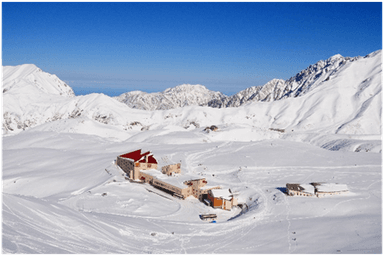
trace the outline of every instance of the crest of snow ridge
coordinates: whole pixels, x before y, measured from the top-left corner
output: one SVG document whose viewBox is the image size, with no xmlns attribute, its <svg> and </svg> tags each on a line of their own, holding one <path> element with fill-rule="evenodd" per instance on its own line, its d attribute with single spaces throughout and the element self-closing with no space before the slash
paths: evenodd
<svg viewBox="0 0 384 256">
<path fill-rule="evenodd" d="M 60 95 L 66 97 L 74 97 L 75 95 L 71 87 L 61 80 L 55 75 L 44 72 L 39 68 L 32 64 L 23 64 L 25 65 L 13 66 L 3 66 L 3 93 L 30 93 L 30 94 L 43 92 L 43 93 Z"/>
</svg>

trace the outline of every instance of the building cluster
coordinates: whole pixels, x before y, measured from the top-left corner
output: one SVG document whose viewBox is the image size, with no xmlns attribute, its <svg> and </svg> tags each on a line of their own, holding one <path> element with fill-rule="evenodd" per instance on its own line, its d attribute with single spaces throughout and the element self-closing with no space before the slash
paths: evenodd
<svg viewBox="0 0 384 256">
<path fill-rule="evenodd" d="M 329 195 L 343 194 L 348 192 L 348 188 L 347 185 L 343 184 L 334 183 L 316 182 L 312 182 L 314 183 L 300 184 L 293 184 L 287 183 L 286 186 L 286 191 L 288 195 L 293 196 L 312 196 L 321 197 Z"/>
<path fill-rule="evenodd" d="M 151 152 L 142 153 L 140 149 L 132 152 L 121 155 L 117 157 L 116 163 L 127 175 L 130 180 L 134 181 L 138 181 L 149 184 L 176 197 L 183 199 L 192 196 L 213 207 L 228 210 L 237 205 L 237 200 L 233 195 L 229 189 L 223 189 L 219 186 L 207 186 L 207 182 L 205 178 L 181 173 L 181 165 L 180 163 L 163 166 L 161 172 L 157 170 L 158 166 L 158 162 L 153 156 Z"/>
</svg>

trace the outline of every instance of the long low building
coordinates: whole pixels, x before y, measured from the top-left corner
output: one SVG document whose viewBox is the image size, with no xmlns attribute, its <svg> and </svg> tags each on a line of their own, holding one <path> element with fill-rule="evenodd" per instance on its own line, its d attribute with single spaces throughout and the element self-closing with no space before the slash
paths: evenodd
<svg viewBox="0 0 384 256">
<path fill-rule="evenodd" d="M 330 183 L 312 183 L 314 186 L 317 197 L 321 197 L 329 195 L 334 195 L 347 193 L 349 191 L 347 186 L 346 184 Z"/>
<path fill-rule="evenodd" d="M 193 196 L 198 199 L 203 200 L 203 196 L 213 189 L 219 189 L 221 186 L 214 186 L 206 187 L 207 182 L 205 178 L 197 176 L 185 174 L 180 174 L 172 176 L 168 176 L 163 174 L 157 170 L 153 169 L 148 170 L 140 170 L 141 180 L 163 190 L 183 199 L 187 198 L 189 196 Z"/>
<path fill-rule="evenodd" d="M 312 196 L 321 197 L 329 195 L 343 194 L 348 192 L 349 191 L 347 185 L 343 184 L 334 183 L 318 182 L 314 182 L 312 183 L 300 184 L 296 183 L 292 184 L 293 183 L 287 183 L 286 186 L 286 191 L 288 195 L 293 196 Z"/>
<path fill-rule="evenodd" d="M 135 151 L 118 156 L 116 163 L 128 176 L 130 180 L 144 182 L 182 199 L 192 196 L 202 201 L 207 200 L 211 202 L 210 205 L 215 208 L 219 208 L 228 210 L 237 205 L 237 201 L 230 192 L 229 196 L 228 191 L 222 191 L 220 186 L 207 186 L 207 182 L 206 179 L 199 176 L 181 173 L 181 163 L 163 166 L 161 172 L 157 170 L 157 161 L 150 152 L 142 153 L 140 149 Z M 214 190 L 216 192 L 210 192 Z"/>
<path fill-rule="evenodd" d="M 192 191 L 190 187 L 184 184 L 186 177 L 184 176 L 168 176 L 163 174 L 157 170 L 152 169 L 150 170 L 140 170 L 141 176 L 141 180 L 165 191 L 183 199 L 191 195 Z"/>
</svg>

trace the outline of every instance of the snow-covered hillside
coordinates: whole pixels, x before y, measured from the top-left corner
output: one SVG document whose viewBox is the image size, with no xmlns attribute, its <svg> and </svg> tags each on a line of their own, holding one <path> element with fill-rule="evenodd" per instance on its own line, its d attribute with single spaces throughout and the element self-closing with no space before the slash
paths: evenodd
<svg viewBox="0 0 384 256">
<path fill-rule="evenodd" d="M 253 253 L 382 253 L 382 172 L 381 115 L 382 109 L 381 72 L 381 50 L 364 57 L 346 59 L 337 55 L 324 62 L 320 61 L 288 81 L 273 80 L 264 87 L 252 87 L 235 95 L 220 108 L 205 106 L 186 106 L 193 102 L 208 100 L 196 93 L 196 86 L 184 86 L 167 90 L 151 106 L 169 106 L 175 95 L 182 95 L 173 103 L 176 108 L 157 110 L 134 109 L 115 99 L 102 94 L 74 96 L 73 91 L 55 76 L 43 72 L 33 65 L 3 67 L 3 210 L 2 247 L 3 253 L 131 253 L 195 253 Z M 130 183 L 114 162 L 116 156 L 139 149 L 152 151 L 161 166 L 181 162 L 183 173 L 207 178 L 208 185 L 230 188 L 244 208 L 236 207 L 229 211 L 214 209 L 191 197 L 181 200 L 148 185 Z M 346 184 L 350 190 L 348 194 L 321 198 L 291 197 L 284 194 L 286 183 L 304 183 L 323 182 Z M 212 213 L 218 214 L 217 223 L 203 222 L 198 215 Z M 217 132 L 205 128 L 213 125 L 218 126 Z M 197 91 L 205 92 L 206 88 L 201 87 Z"/>
<path fill-rule="evenodd" d="M 213 124 L 223 127 L 228 127 L 232 125 L 252 127 L 265 130 L 272 129 L 284 129 L 286 133 L 313 132 L 348 134 L 381 134 L 381 71 L 381 50 L 362 58 L 347 59 L 340 56 L 334 56 L 325 62 L 321 61 L 304 71 L 291 81 L 290 94 L 284 93 L 286 89 L 274 92 L 271 102 L 252 102 L 236 108 L 229 108 L 221 109 L 198 106 L 192 106 L 168 110 L 146 111 L 131 108 L 115 99 L 102 94 L 95 94 L 73 97 L 67 97 L 57 94 L 46 93 L 53 83 L 44 80 L 38 80 L 36 75 L 36 83 L 40 85 L 45 89 L 37 89 L 34 81 L 16 83 L 16 78 L 10 79 L 5 78 L 3 85 L 5 91 L 3 95 L 4 102 L 3 117 L 3 133 L 12 134 L 33 127 L 54 121 L 80 117 L 85 118 L 104 124 L 112 125 L 121 131 L 130 130 L 135 127 L 152 130 L 160 128 L 165 129 L 176 127 L 181 130 L 209 126 Z M 284 84 L 280 79 L 259 90 L 258 95 L 262 93 L 264 88 L 277 88 Z M 191 86 L 182 86 L 179 88 L 186 97 Z M 30 69 L 19 66 L 21 77 L 26 77 L 28 72 L 21 72 Z M 175 102 L 180 105 L 189 100 L 181 97 Z M 174 88 L 165 91 L 171 95 L 177 95 Z M 10 73 L 11 67 L 4 67 L 4 74 Z M 198 94 L 192 94 L 190 98 L 199 98 Z M 325 72 L 328 68 L 333 71 Z M 202 93 L 206 90 L 202 87 Z"/>
<path fill-rule="evenodd" d="M 163 92 L 153 93 L 147 93 L 139 91 L 136 91 L 125 93 L 115 98 L 121 102 L 126 103 L 130 108 L 149 110 L 160 110 L 171 109 L 193 105 L 200 106 L 207 105 L 209 101 L 214 100 L 223 100 L 226 96 L 219 92 L 215 92 L 208 90 L 205 86 L 199 85 L 184 84 L 175 87 L 167 89 Z"/>
<path fill-rule="evenodd" d="M 170 109 L 193 105 L 204 106 L 208 106 L 216 108 L 237 107 L 247 103 L 256 101 L 269 102 L 283 99 L 291 97 L 299 97 L 314 89 L 337 74 L 342 67 L 364 57 L 343 57 L 339 53 L 326 60 L 321 60 L 287 80 L 278 79 L 274 79 L 262 86 L 253 86 L 231 96 L 227 96 L 218 92 L 211 91 L 200 85 L 181 85 L 159 93 L 147 93 L 138 91 L 128 92 L 115 98 L 133 108 L 148 110 L 163 109 Z M 382 51 L 377 51 L 365 57 L 366 58 L 373 57 Z"/>
<path fill-rule="evenodd" d="M 211 134 L 200 134 L 201 138 L 182 131 L 158 133 L 144 132 L 146 139 L 134 137 L 122 142 L 116 142 L 96 136 L 72 133 L 40 132 L 31 129 L 14 136 L 3 137 L 3 210 L 2 245 L 3 253 L 45 253 L 49 254 L 66 253 L 122 253 L 126 254 L 157 253 L 194 253 L 229 253 L 233 254 L 252 253 L 274 254 L 289 253 L 382 253 L 382 235 L 381 210 L 382 194 L 381 155 L 377 153 L 361 153 L 325 150 L 305 143 L 288 141 L 282 139 L 240 142 L 236 141 L 208 141 Z M 209 185 L 221 185 L 232 190 L 240 202 L 249 206 L 248 211 L 241 215 L 239 207 L 228 211 L 210 208 L 193 197 L 182 200 L 173 197 L 148 185 L 129 183 L 113 162 L 117 156 L 140 148 L 153 151 L 155 157 L 165 164 L 182 162 L 182 172 L 200 176 L 207 179 Z M 289 197 L 284 194 L 285 183 L 298 183 L 319 182 L 345 183 L 351 191 L 347 194 L 322 198 Z M 215 213 L 219 216 L 216 224 L 200 220 L 199 214 Z M 225 133 L 236 137 L 238 132 L 246 133 L 250 131 L 234 129 Z M 199 139 L 208 139 L 205 143 Z"/>
</svg>

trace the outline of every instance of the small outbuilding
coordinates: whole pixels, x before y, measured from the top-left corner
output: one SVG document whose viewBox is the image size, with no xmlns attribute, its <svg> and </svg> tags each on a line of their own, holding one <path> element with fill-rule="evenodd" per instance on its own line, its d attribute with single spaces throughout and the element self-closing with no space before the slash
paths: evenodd
<svg viewBox="0 0 384 256">
<path fill-rule="evenodd" d="M 207 201 L 208 199 L 210 203 L 211 201 L 211 206 L 214 208 L 219 208 L 227 210 L 231 210 L 232 207 L 237 205 L 237 201 L 229 189 L 212 189 L 208 191 Z"/>
</svg>

